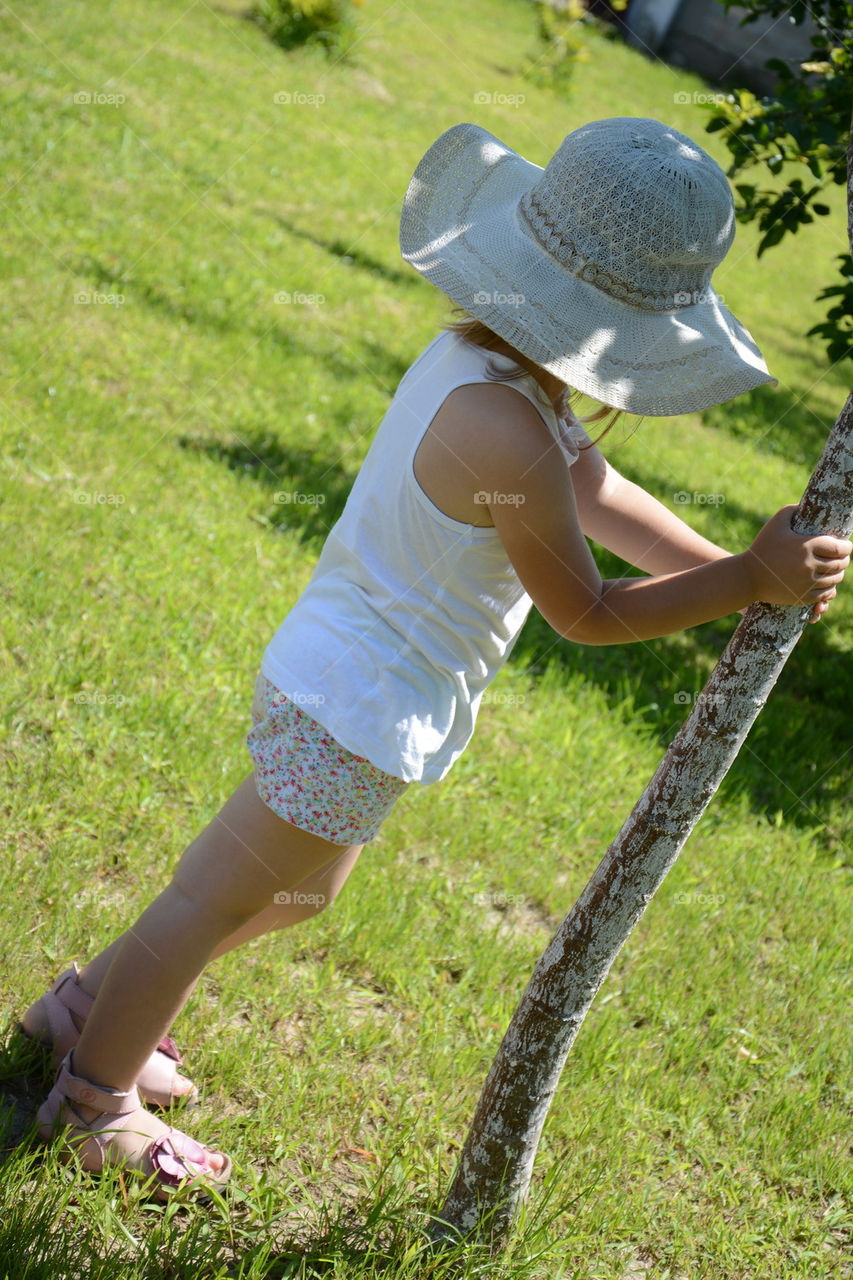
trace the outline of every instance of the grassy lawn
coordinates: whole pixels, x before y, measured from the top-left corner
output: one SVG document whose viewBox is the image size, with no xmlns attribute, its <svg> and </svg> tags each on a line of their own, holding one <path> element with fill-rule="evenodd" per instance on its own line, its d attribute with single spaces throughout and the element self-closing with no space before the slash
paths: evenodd
<svg viewBox="0 0 853 1280">
<path fill-rule="evenodd" d="M 166 1211 L 141 1201 L 116 1178 L 71 1177 L 25 1138 L 50 1074 L 12 1030 L 21 1011 L 72 958 L 84 960 L 122 931 L 162 887 L 176 858 L 246 774 L 251 687 L 267 640 L 302 589 L 400 377 L 450 312 L 446 301 L 398 258 L 399 205 L 415 163 L 442 129 L 473 119 L 543 166 L 570 128 L 609 114 L 665 118 L 728 163 L 719 135 L 704 136 L 702 108 L 672 100 L 702 82 L 595 35 L 572 94 L 562 96 L 521 79 L 523 56 L 534 49 L 531 9 L 512 0 L 365 3 L 353 63 L 275 49 L 235 3 L 33 4 L 2 11 L 4 356 L 0 359 L 4 517 L 2 975 L 4 1022 L 0 1277 L 441 1277 L 452 1265 L 418 1258 L 419 1228 L 440 1207 L 488 1067 L 534 963 L 643 789 L 737 622 L 737 616 L 645 645 L 583 649 L 560 639 L 534 614 L 482 708 L 477 738 L 442 784 L 410 789 L 327 913 L 216 961 L 174 1030 L 204 1099 L 186 1128 L 234 1155 L 237 1193 L 229 1210 Z M 845 1276 L 847 1082 L 843 1020 L 849 811 L 850 595 L 845 588 L 824 621 L 807 629 L 727 780 L 613 968 L 571 1055 L 542 1140 L 529 1209 L 506 1259 L 467 1258 L 457 1276 L 585 1280 L 815 1280 Z M 614 465 L 671 505 L 714 541 L 740 551 L 780 505 L 798 500 L 847 388 L 804 333 L 822 314 L 813 300 L 846 240 L 841 192 L 832 192 L 835 215 L 756 263 L 754 231 L 743 227 L 715 283 L 760 344 L 781 385 L 698 415 L 618 426 L 601 445 Z M 322 503 L 275 504 L 284 489 L 323 494 Z M 596 548 L 602 573 L 618 577 L 626 566 Z M 477 101 L 482 93 L 525 96 L 520 105 Z"/>
</svg>

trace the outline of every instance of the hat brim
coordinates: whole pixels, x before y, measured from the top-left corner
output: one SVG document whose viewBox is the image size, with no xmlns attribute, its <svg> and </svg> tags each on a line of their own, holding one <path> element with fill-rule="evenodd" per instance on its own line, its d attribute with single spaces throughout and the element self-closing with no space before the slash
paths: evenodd
<svg viewBox="0 0 853 1280">
<path fill-rule="evenodd" d="M 569 272 L 537 241 L 519 212 L 519 199 L 540 179 L 543 169 L 518 155 L 485 129 L 469 122 L 451 127 L 434 142 L 416 168 L 404 198 L 400 226 L 400 249 L 404 259 L 472 316 L 481 321 L 547 371 L 596 400 L 638 415 L 669 416 L 705 409 L 766 383 L 777 385 L 751 335 L 709 286 L 695 304 L 668 311 L 652 311 L 628 304 Z"/>
</svg>

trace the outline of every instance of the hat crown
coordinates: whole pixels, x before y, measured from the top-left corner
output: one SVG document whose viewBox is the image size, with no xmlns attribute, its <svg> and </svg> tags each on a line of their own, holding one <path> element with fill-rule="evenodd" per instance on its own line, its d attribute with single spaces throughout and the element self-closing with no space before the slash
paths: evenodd
<svg viewBox="0 0 853 1280">
<path fill-rule="evenodd" d="M 522 225 L 561 266 L 609 294 L 646 309 L 668 309 L 695 304 L 706 293 L 712 273 L 728 252 L 735 235 L 734 205 L 728 181 L 721 167 L 689 137 L 653 119 L 617 117 L 590 123 L 568 134 L 538 180 L 519 202 Z"/>
</svg>

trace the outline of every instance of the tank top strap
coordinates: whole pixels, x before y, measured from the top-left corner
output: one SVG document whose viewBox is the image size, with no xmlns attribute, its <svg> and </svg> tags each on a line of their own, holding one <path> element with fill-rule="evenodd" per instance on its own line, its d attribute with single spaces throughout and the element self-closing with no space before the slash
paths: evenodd
<svg viewBox="0 0 853 1280">
<path fill-rule="evenodd" d="M 563 450 L 570 464 L 578 459 L 580 453 L 579 445 L 591 443 L 589 436 L 571 412 L 565 417 L 557 414 L 549 398 L 532 374 L 524 371 L 523 376 L 509 383 L 525 395 L 538 410 L 559 447 Z M 501 372 L 521 368 L 512 358 L 497 352 L 482 351 L 483 381 L 488 380 L 487 367 L 491 361 Z"/>
</svg>

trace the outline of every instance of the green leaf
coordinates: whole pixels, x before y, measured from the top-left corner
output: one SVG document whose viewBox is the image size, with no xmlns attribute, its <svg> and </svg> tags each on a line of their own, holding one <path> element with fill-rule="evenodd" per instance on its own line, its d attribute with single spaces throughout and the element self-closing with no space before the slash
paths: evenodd
<svg viewBox="0 0 853 1280">
<path fill-rule="evenodd" d="M 781 221 L 777 221 L 763 237 L 758 246 L 757 255 L 760 259 L 765 250 L 780 242 L 785 233 L 785 226 Z"/>
</svg>

